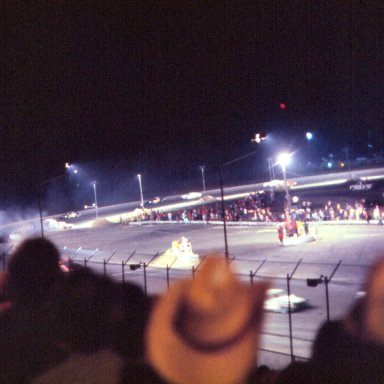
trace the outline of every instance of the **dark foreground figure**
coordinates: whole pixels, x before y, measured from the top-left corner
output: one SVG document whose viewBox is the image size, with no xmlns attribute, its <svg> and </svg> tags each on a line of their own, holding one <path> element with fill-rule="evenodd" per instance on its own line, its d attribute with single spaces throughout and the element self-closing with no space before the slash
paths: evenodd
<svg viewBox="0 0 384 384">
<path fill-rule="evenodd" d="M 384 383 L 384 260 L 379 260 L 372 268 L 367 280 L 365 288 L 366 293 L 365 297 L 357 301 L 350 312 L 342 319 L 326 323 L 321 327 L 314 343 L 312 356 L 309 362 L 303 363 L 294 363 L 282 372 L 279 377 L 278 384 L 289 383 L 329 383 L 333 384 L 350 383 Z"/>
<path fill-rule="evenodd" d="M 258 282 L 250 286 L 241 281 L 223 257 L 207 257 L 193 278 L 178 281 L 160 298 L 148 298 L 138 286 L 114 282 L 85 268 L 80 268 L 70 272 L 63 272 L 59 265 L 60 255 L 56 247 L 49 240 L 37 238 L 27 240 L 20 244 L 10 259 L 6 273 L 1 276 L 0 343 L 0 383 L 35 384 L 126 384 L 178 383 L 182 384 L 321 383 L 384 383 L 384 261 L 380 260 L 373 266 L 365 287 L 366 294 L 344 318 L 324 324 L 317 335 L 311 359 L 305 363 L 294 363 L 281 372 L 274 372 L 265 367 L 257 367 L 257 348 L 263 320 L 263 302 L 268 283 Z"/>
<path fill-rule="evenodd" d="M 63 273 L 59 265 L 60 255 L 56 247 L 49 240 L 37 238 L 23 241 L 11 257 L 3 282 L 2 299 L 7 301 L 0 313 L 0 383 L 124 383 L 129 376 L 129 382 L 134 382 L 131 373 L 156 378 L 145 364 L 143 336 L 150 308 L 150 301 L 138 286 L 131 284 L 121 284 L 100 276 L 87 269 L 83 268 L 67 273 Z"/>
</svg>

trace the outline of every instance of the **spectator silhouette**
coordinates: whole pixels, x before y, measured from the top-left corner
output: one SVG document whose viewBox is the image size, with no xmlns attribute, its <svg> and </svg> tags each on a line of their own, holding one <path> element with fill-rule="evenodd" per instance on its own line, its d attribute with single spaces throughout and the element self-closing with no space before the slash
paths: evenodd
<svg viewBox="0 0 384 384">
<path fill-rule="evenodd" d="M 4 309 L 8 308 L 11 304 L 9 294 L 8 284 L 9 276 L 8 271 L 4 271 L 0 272 L 0 312 Z"/>
<path fill-rule="evenodd" d="M 122 284 L 100 275 L 87 268 L 80 268 L 66 274 L 66 278 L 58 291 L 52 310 L 53 315 L 57 324 L 57 341 L 66 353 L 67 357 L 35 379 L 32 384 L 64 383 L 91 383 L 110 384 L 135 381 L 125 379 L 135 374 L 137 382 L 145 382 L 142 378 L 155 377 L 150 375 L 152 369 L 144 363 L 144 346 L 143 337 L 149 311 L 150 300 L 146 296 L 140 287 L 128 283 Z"/>
<path fill-rule="evenodd" d="M 277 377 L 279 372 L 275 370 L 270 369 L 268 366 L 264 365 L 260 365 L 253 370 L 248 377 L 246 383 L 244 384 L 270 384 L 275 383 Z"/>
<path fill-rule="evenodd" d="M 310 361 L 306 363 L 295 363 L 286 368 L 281 374 L 278 381 L 279 384 L 288 383 L 330 383 L 334 384 L 349 383 L 384 383 L 384 309 L 383 305 L 384 299 L 384 259 L 374 264 L 366 282 L 366 294 L 364 298 L 358 299 L 348 314 L 343 319 L 327 322 L 320 328 L 314 343 L 312 355 Z"/>
<path fill-rule="evenodd" d="M 63 348 L 67 357 L 58 364 L 45 372 L 33 381 L 33 383 L 71 383 L 75 382 L 88 383 L 116 383 L 121 380 L 123 369 L 123 359 L 113 349 L 111 343 L 113 324 L 111 315 L 114 304 L 112 287 L 113 283 L 109 280 L 98 275 L 86 268 L 82 268 L 66 274 L 66 278 L 58 292 L 52 307 L 52 312 L 56 325 L 57 333 L 56 338 L 59 345 Z"/>
<path fill-rule="evenodd" d="M 28 382 L 37 374 L 58 361 L 64 356 L 55 341 L 56 333 L 55 324 L 51 315 L 50 308 L 56 289 L 62 282 L 63 276 L 59 267 L 59 253 L 56 247 L 48 240 L 40 238 L 26 240 L 20 244 L 11 256 L 7 268 L 8 277 L 7 282 L 7 293 L 11 304 L 0 312 L 0 383 L 21 383 Z"/>
</svg>

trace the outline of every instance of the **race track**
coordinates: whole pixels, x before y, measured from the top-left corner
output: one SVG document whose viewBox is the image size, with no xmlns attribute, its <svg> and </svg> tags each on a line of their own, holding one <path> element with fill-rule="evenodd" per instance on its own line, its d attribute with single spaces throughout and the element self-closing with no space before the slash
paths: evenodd
<svg viewBox="0 0 384 384">
<path fill-rule="evenodd" d="M 307 299 L 308 309 L 292 314 L 292 347 L 290 343 L 289 319 L 287 314 L 268 313 L 264 323 L 262 343 L 259 361 L 276 368 L 281 368 L 290 362 L 290 353 L 291 347 L 296 358 L 307 358 L 310 354 L 312 342 L 321 323 L 325 320 L 327 315 L 326 304 L 325 285 L 321 284 L 314 288 L 307 287 L 307 278 L 318 278 L 322 275 L 332 279 L 329 285 L 329 313 L 331 320 L 344 315 L 355 299 L 356 295 L 362 288 L 366 273 L 373 261 L 384 254 L 384 225 L 360 223 L 333 225 L 322 223 L 316 228 L 314 224 L 310 223 L 310 235 L 317 235 L 317 240 L 282 247 L 278 244 L 276 227 L 265 225 L 252 226 L 240 225 L 228 226 L 228 242 L 229 256 L 240 278 L 245 281 L 270 280 L 272 287 L 287 289 L 288 279 L 292 293 Z M 87 260 L 87 265 L 118 280 L 134 281 L 144 287 L 148 294 L 158 294 L 164 292 L 175 279 L 192 276 L 193 268 L 197 268 L 203 256 L 212 253 L 218 253 L 224 256 L 223 226 L 219 225 L 197 224 L 170 224 L 164 223 L 156 225 L 114 225 L 90 229 L 77 229 L 46 233 L 48 237 L 56 243 L 65 255 L 71 257 L 81 263 Z M 171 259 L 157 263 L 161 254 L 171 247 L 172 242 L 182 236 L 187 237 L 192 245 L 193 252 L 200 256 L 187 261 L 185 265 L 173 264 Z M 130 264 L 142 267 L 134 270 L 129 269 Z"/>
</svg>

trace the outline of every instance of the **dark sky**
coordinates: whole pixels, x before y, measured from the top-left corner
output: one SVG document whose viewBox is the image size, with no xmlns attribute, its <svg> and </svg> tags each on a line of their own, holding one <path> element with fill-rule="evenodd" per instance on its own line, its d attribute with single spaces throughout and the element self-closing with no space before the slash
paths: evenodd
<svg viewBox="0 0 384 384">
<path fill-rule="evenodd" d="M 0 157 L 1 162 L 0 207 L 12 200 L 32 203 L 37 195 L 40 183 L 63 173 L 63 164 L 67 161 L 85 165 L 91 178 L 96 178 L 104 191 L 111 190 L 112 195 L 130 188 L 137 173 L 142 173 L 147 190 L 173 188 L 184 179 L 200 179 L 200 165 L 206 165 L 207 182 L 215 185 L 220 164 L 254 150 L 256 144 L 249 141 L 255 133 L 262 130 L 276 139 L 273 145 L 260 149 L 257 165 L 241 161 L 232 172 L 249 179 L 266 170 L 266 158 L 282 147 L 302 155 L 307 130 L 314 132 L 313 155 L 319 158 L 331 152 L 338 156 L 342 148 L 349 147 L 353 156 L 366 155 L 369 139 L 374 143 L 374 151 L 378 152 L 383 147 L 383 76 L 384 4 L 378 1 L 364 2 L 342 1 L 142 1 L 39 1 L 33 2 L 3 1 L 0 6 L 2 21 L 0 68 L 1 73 L 0 114 L 1 128 Z M 280 103 L 286 103 L 286 109 L 279 109 Z M 138 196 L 127 196 L 128 201 Z"/>
</svg>

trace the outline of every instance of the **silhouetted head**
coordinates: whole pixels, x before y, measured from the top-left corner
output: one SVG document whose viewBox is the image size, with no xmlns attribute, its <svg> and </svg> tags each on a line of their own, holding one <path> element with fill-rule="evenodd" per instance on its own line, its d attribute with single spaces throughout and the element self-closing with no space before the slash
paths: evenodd
<svg viewBox="0 0 384 384">
<path fill-rule="evenodd" d="M 11 300 L 16 303 L 40 300 L 46 297 L 50 291 L 62 277 L 62 273 L 59 265 L 60 255 L 58 250 L 52 242 L 43 238 L 33 238 L 24 241 L 19 245 L 13 254 L 8 264 L 9 280 L 9 292 Z"/>
</svg>

